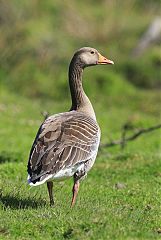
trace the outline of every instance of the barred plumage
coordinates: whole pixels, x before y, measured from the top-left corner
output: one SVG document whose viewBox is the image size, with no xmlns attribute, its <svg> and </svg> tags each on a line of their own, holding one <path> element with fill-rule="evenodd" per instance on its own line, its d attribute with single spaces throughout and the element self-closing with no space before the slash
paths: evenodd
<svg viewBox="0 0 161 240">
<path fill-rule="evenodd" d="M 91 117 L 87 116 L 83 113 L 74 111 L 67 112 L 51 116 L 43 123 L 39 131 L 39 136 L 35 139 L 34 146 L 31 151 L 29 160 L 28 165 L 28 172 L 30 176 L 29 181 L 30 185 L 40 185 L 45 178 L 49 180 L 48 176 L 50 175 L 52 179 L 57 178 L 56 174 L 62 170 L 67 170 L 73 166 L 78 167 L 82 164 L 82 168 L 85 168 L 84 164 L 87 161 L 93 161 L 96 155 L 98 148 L 100 137 L 100 131 L 98 126 L 95 121 Z M 60 178 L 64 178 L 63 174 L 59 173 Z M 86 169 L 83 170 L 87 173 Z M 69 173 L 69 178 L 71 175 Z"/>
</svg>

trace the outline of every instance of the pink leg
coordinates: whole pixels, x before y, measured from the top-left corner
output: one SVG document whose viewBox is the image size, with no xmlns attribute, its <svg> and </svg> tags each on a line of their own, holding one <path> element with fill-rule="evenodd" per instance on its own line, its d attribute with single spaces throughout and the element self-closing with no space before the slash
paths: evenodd
<svg viewBox="0 0 161 240">
<path fill-rule="evenodd" d="M 80 186 L 79 181 L 80 180 L 76 180 L 74 183 L 73 187 L 73 191 L 72 189 L 73 193 L 71 205 L 72 208 L 75 204 L 76 199 L 79 189 L 79 184 Z"/>
<path fill-rule="evenodd" d="M 54 205 L 53 192 L 53 182 L 51 181 L 52 182 L 47 182 L 47 186 L 50 200 L 50 206 Z"/>
</svg>

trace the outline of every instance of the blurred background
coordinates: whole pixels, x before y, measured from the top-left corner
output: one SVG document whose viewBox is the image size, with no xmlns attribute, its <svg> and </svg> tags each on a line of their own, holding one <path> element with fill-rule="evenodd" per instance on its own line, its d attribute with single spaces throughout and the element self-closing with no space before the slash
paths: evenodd
<svg viewBox="0 0 161 240">
<path fill-rule="evenodd" d="M 161 60 L 160 37 L 142 49 L 137 52 L 138 45 L 153 22 L 159 17 L 160 11 L 160 0 L 150 0 L 146 1 L 142 0 L 126 0 L 122 1 L 98 0 L 81 1 L 37 0 L 30 1 L 26 0 L 21 1 L 17 0 L 0 0 L 0 50 L 1 54 L 0 61 L 0 84 L 5 87 L 10 91 L 32 98 L 60 99 L 69 96 L 67 81 L 67 77 L 68 65 L 74 51 L 84 46 L 90 46 L 96 48 L 104 55 L 115 62 L 115 67 L 95 68 L 86 70 L 86 78 L 93 79 L 92 86 L 90 81 L 86 81 L 86 90 L 94 97 L 110 94 L 122 87 L 129 87 L 134 86 L 145 89 L 157 89 L 161 87 Z M 161 29 L 161 23 L 157 27 Z"/>
<path fill-rule="evenodd" d="M 78 1 L 40 0 L 24 1 L 14 0 L 10 1 L 0 0 L 0 92 L 1 133 L 2 139 L 1 145 L 2 151 L 15 152 L 27 158 L 28 152 L 38 127 L 43 119 L 42 112 L 46 111 L 50 114 L 66 111 L 70 108 L 70 95 L 68 85 L 68 66 L 75 51 L 84 46 L 90 46 L 96 48 L 106 57 L 114 61 L 115 65 L 111 66 L 98 66 L 85 69 L 84 76 L 84 88 L 96 111 L 98 121 L 102 128 L 102 141 L 106 142 L 119 137 L 122 126 L 129 124 L 138 127 L 148 127 L 160 121 L 161 81 L 161 51 L 160 47 L 161 35 L 160 1 L 128 0 L 120 1 L 100 0 Z M 17 144 L 27 150 L 23 152 L 17 148 Z M 7 144 L 2 140 L 7 138 Z M 17 131 L 17 138 L 13 137 Z M 24 134 L 20 133 L 23 128 Z"/>
</svg>

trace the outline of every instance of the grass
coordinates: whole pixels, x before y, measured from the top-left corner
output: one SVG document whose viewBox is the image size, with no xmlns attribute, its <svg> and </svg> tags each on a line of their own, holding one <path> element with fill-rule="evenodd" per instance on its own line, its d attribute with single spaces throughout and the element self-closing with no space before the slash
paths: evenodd
<svg viewBox="0 0 161 240">
<path fill-rule="evenodd" d="M 61 182 L 55 183 L 54 187 L 56 204 L 54 208 L 50 208 L 46 185 L 44 185 L 34 188 L 30 188 L 26 182 L 26 168 L 29 150 L 37 130 L 43 118 L 39 112 L 47 110 L 53 113 L 64 111 L 69 107 L 67 101 L 58 102 L 47 100 L 29 100 L 24 97 L 8 92 L 5 88 L 1 88 L 0 109 L 1 113 L 0 130 L 0 170 L 1 174 L 0 179 L 1 210 L 0 227 L 0 239 L 102 239 L 159 239 L 160 235 L 158 232 L 161 227 L 160 205 L 161 193 L 160 189 L 161 179 L 160 136 L 160 131 L 153 132 L 143 136 L 135 141 L 128 144 L 123 151 L 118 147 L 106 149 L 99 151 L 96 163 L 86 179 L 82 182 L 76 205 L 73 209 L 70 209 L 72 183 L 72 179 Z M 120 137 L 120 131 L 121 127 L 125 122 L 129 121 L 137 127 L 147 127 L 157 123 L 160 118 L 159 108 L 160 98 L 160 93 L 156 91 L 141 91 L 125 83 L 120 80 L 119 84 L 125 86 L 124 95 L 121 96 L 122 91 L 116 90 L 115 94 L 100 98 L 100 101 L 95 101 L 95 108 L 102 131 L 102 142 L 107 142 L 110 138 L 115 139 Z M 96 96 L 91 96 L 94 102 Z"/>
<path fill-rule="evenodd" d="M 41 1 L 1 1 L 0 14 L 0 48 L 1 52 L 0 65 L 0 213 L 0 239 L 19 240 L 47 239 L 112 240 L 161 239 L 161 209 L 160 205 L 161 195 L 161 153 L 160 130 L 145 134 L 134 141 L 127 144 L 123 151 L 119 146 L 100 150 L 95 165 L 81 185 L 76 205 L 73 209 L 70 209 L 72 179 L 54 184 L 56 206 L 50 209 L 46 185 L 33 188 L 28 187 L 26 179 L 27 175 L 26 169 L 29 151 L 38 128 L 43 119 L 41 112 L 45 110 L 52 114 L 69 110 L 69 93 L 66 82 L 67 74 L 67 66 L 74 50 L 84 46 L 92 46 L 98 49 L 104 55 L 115 62 L 114 67 L 100 67 L 86 69 L 84 78 L 92 80 L 83 81 L 85 88 L 95 108 L 98 121 L 102 131 L 101 142 L 105 143 L 111 140 L 120 138 L 122 126 L 127 122 L 138 128 L 151 126 L 159 123 L 161 118 L 160 109 L 161 96 L 159 90 L 161 57 L 159 44 L 152 45 L 137 59 L 132 58 L 132 52 L 142 35 L 156 16 L 160 14 L 159 0 L 153 1 L 128 0 L 122 1 L 66 1 L 51 0 Z M 142 87 L 138 89 L 132 85 Z"/>
</svg>

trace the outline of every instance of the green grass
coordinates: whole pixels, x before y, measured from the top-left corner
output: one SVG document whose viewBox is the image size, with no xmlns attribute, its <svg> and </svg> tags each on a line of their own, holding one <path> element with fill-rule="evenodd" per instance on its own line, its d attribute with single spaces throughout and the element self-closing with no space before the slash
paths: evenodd
<svg viewBox="0 0 161 240">
<path fill-rule="evenodd" d="M 98 67 L 86 69 L 84 76 L 84 86 L 95 108 L 98 121 L 102 131 L 101 143 L 105 143 L 120 138 L 122 126 L 126 123 L 130 123 L 138 128 L 151 126 L 159 123 L 161 119 L 160 105 L 161 99 L 159 88 L 161 86 L 160 75 L 161 56 L 159 44 L 153 45 L 138 58 L 134 60 L 131 55 L 140 38 L 154 18 L 160 14 L 160 0 L 148 1 L 133 0 L 115 1 L 68 1 L 50 0 L 42 1 L 15 0 L 11 1 L 0 1 L 0 49 L 1 53 L 0 62 L 0 210 L 0 239 L 18 240 L 43 239 L 104 240 L 108 239 L 113 240 L 160 239 L 161 225 L 161 190 L 161 153 L 160 130 L 145 134 L 134 141 L 127 144 L 123 151 L 119 146 L 100 150 L 95 165 L 81 185 L 75 208 L 70 209 L 72 179 L 62 182 L 55 182 L 54 187 L 56 206 L 50 209 L 46 185 L 33 188 L 28 187 L 26 179 L 27 175 L 26 168 L 30 149 L 38 128 L 43 119 L 41 112 L 45 110 L 52 114 L 68 110 L 70 106 L 69 90 L 66 82 L 68 65 L 74 51 L 83 46 L 92 46 L 96 48 L 104 55 L 115 62 L 114 66 Z M 142 90 L 135 87 L 132 85 L 140 86 Z M 117 188 L 118 184 L 123 188 Z M 145 87 L 150 90 L 143 90 Z"/>
<path fill-rule="evenodd" d="M 95 165 L 86 178 L 81 184 L 80 190 L 76 204 L 74 208 L 70 209 L 72 182 L 72 178 L 63 182 L 56 182 L 54 185 L 55 199 L 56 203 L 54 208 L 50 208 L 46 185 L 43 185 L 35 188 L 31 188 L 27 185 L 26 178 L 26 168 L 29 151 L 37 130 L 43 118 L 39 112 L 47 110 L 53 113 L 64 111 L 69 107 L 68 101 L 59 102 L 46 100 L 29 100 L 14 94 L 12 94 L 2 87 L 0 98 L 0 110 L 1 114 L 0 129 L 0 193 L 1 199 L 0 216 L 0 239 L 95 239 L 158 239 L 161 237 L 157 231 L 161 226 L 161 209 L 160 205 L 161 195 L 160 187 L 161 183 L 161 163 L 160 140 L 160 131 L 156 131 L 142 136 L 133 142 L 127 144 L 125 150 L 120 150 L 120 147 L 109 148 L 99 152 Z M 125 87 L 124 94 L 113 86 L 113 94 L 100 98 L 100 101 L 96 101 L 95 96 L 91 95 L 102 131 L 102 142 L 107 142 L 110 138 L 115 139 L 120 137 L 120 129 L 125 122 L 129 121 L 134 125 L 138 127 L 146 127 L 156 124 L 160 121 L 160 93 L 156 91 L 141 91 L 127 84 L 120 79 L 118 85 L 121 89 Z M 117 183 L 122 183 L 124 187 L 119 189 L 116 187 Z"/>
</svg>

